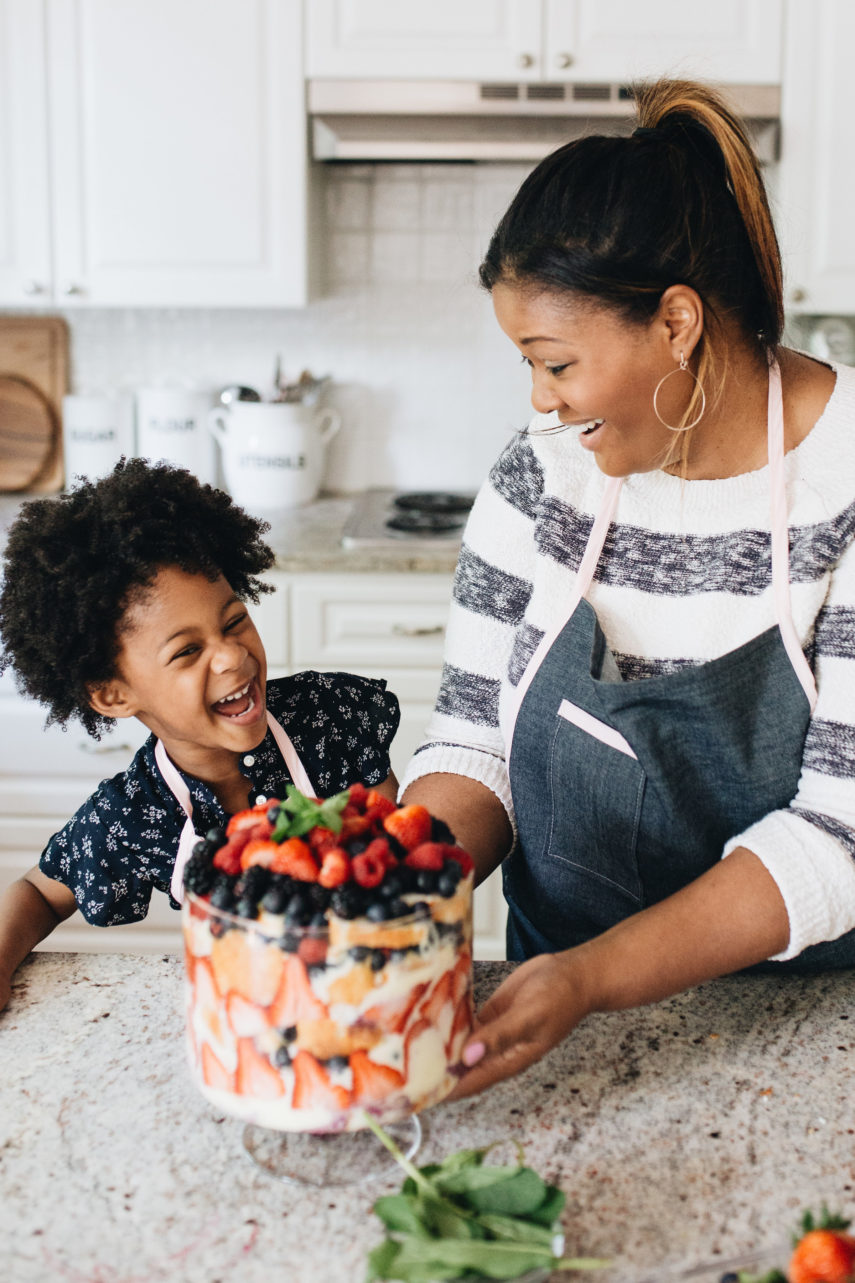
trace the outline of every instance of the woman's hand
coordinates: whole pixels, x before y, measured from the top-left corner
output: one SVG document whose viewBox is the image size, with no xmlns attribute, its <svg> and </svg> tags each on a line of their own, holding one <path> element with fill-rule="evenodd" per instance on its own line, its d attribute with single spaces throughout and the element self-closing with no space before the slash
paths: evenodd
<svg viewBox="0 0 855 1283">
<path fill-rule="evenodd" d="M 540 955 L 520 965 L 490 998 L 478 1014 L 475 1031 L 463 1052 L 463 1061 L 472 1067 L 454 1090 L 451 1099 L 457 1099 L 480 1092 L 492 1084 L 522 1071 L 560 1043 L 589 1011 L 576 961 L 577 950 L 562 953 Z"/>
</svg>

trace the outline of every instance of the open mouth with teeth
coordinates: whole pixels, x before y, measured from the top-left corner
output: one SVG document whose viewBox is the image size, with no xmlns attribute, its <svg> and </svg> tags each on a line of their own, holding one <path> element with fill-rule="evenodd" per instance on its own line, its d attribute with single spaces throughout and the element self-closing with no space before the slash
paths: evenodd
<svg viewBox="0 0 855 1283">
<path fill-rule="evenodd" d="M 261 698 L 261 692 L 257 682 L 253 677 L 240 688 L 212 704 L 211 706 L 214 713 L 229 720 L 241 723 L 254 720 Z"/>
<path fill-rule="evenodd" d="M 598 419 L 583 424 L 577 425 L 581 436 L 586 437 L 590 436 L 600 428 L 605 421 Z"/>
</svg>

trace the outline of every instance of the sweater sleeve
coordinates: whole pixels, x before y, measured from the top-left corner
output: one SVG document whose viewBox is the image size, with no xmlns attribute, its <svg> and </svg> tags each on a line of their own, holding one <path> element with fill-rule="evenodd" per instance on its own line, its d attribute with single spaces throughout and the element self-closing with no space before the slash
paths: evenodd
<svg viewBox="0 0 855 1283">
<path fill-rule="evenodd" d="M 401 788 L 431 773 L 461 774 L 484 784 L 502 801 L 513 827 L 514 821 L 503 736 L 499 724 L 499 700 L 502 683 L 519 669 L 522 649 L 531 653 L 540 637 L 529 638 L 522 620 L 532 592 L 533 565 L 536 553 L 533 540 L 535 510 L 543 492 L 543 471 L 526 437 L 520 433 L 505 449 L 478 495 L 468 520 L 455 574 L 440 689 L 427 736 L 406 768 Z"/>
<path fill-rule="evenodd" d="M 806 734 L 798 791 L 787 808 L 771 813 L 726 843 L 725 856 L 737 847 L 747 847 L 759 857 L 776 882 L 784 899 L 790 923 L 790 944 L 775 960 L 793 959 L 810 945 L 836 938 L 855 927 L 855 545 L 849 544 L 834 570 L 825 604 L 817 619 L 813 645 L 818 700 Z"/>
</svg>

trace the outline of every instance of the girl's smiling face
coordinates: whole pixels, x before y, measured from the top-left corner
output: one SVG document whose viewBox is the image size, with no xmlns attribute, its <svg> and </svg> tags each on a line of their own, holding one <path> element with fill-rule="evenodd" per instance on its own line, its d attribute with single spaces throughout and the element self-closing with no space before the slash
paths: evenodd
<svg viewBox="0 0 855 1283">
<path fill-rule="evenodd" d="M 172 761 L 203 780 L 217 776 L 238 755 L 258 746 L 266 733 L 266 659 L 262 642 L 244 604 L 239 601 L 222 575 L 212 582 L 203 574 L 190 574 L 174 566 L 161 568 L 151 586 L 129 605 L 122 620 L 116 677 L 90 693 L 94 706 L 109 717 L 135 716 L 161 739 Z"/>
<path fill-rule="evenodd" d="M 659 422 L 653 410 L 653 394 L 660 379 L 677 368 L 680 328 L 686 319 L 679 309 L 669 316 L 666 293 L 657 315 L 648 323 L 629 322 L 611 308 L 569 295 L 498 283 L 491 292 L 498 323 L 519 349 L 532 372 L 532 406 L 540 413 L 557 412 L 560 422 L 578 427 L 580 444 L 594 453 L 599 469 L 609 476 L 624 476 L 660 468 L 674 443 L 674 434 Z M 692 381 L 678 377 L 663 384 L 658 403 L 662 416 L 676 425 L 686 404 Z M 685 343 L 687 356 L 692 345 Z"/>
</svg>

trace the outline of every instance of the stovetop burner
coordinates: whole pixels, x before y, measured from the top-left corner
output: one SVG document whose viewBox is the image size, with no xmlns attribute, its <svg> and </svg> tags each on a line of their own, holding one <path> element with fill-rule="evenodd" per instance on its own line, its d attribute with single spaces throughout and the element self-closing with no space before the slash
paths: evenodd
<svg viewBox="0 0 855 1283">
<path fill-rule="evenodd" d="M 343 531 L 342 544 L 346 547 L 376 548 L 405 547 L 410 551 L 428 550 L 439 545 L 458 545 L 474 495 L 440 491 L 403 492 L 377 488 L 368 490 L 356 499 Z"/>
</svg>

